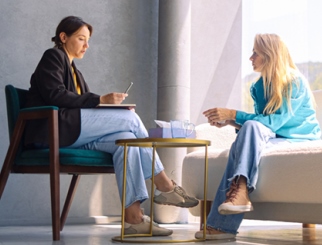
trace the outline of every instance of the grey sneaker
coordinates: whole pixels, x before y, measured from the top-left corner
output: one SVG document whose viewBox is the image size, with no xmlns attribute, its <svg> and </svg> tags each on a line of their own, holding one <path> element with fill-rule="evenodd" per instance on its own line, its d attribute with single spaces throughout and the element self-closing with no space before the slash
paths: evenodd
<svg viewBox="0 0 322 245">
<path fill-rule="evenodd" d="M 143 216 L 143 220 L 141 223 L 137 224 L 130 224 L 125 222 L 124 225 L 124 233 L 125 235 L 134 234 L 149 234 L 150 232 L 150 217 L 145 215 Z M 152 236 L 168 236 L 172 234 L 173 232 L 174 231 L 164 228 L 160 227 L 157 223 L 153 222 L 152 229 Z"/>
<path fill-rule="evenodd" d="M 183 188 L 179 186 L 172 180 L 175 189 L 169 192 L 162 192 L 156 189 L 154 198 L 154 202 L 158 204 L 166 205 L 170 205 L 180 207 L 188 208 L 197 206 L 199 202 L 199 200 L 193 197 L 188 196 Z"/>
</svg>

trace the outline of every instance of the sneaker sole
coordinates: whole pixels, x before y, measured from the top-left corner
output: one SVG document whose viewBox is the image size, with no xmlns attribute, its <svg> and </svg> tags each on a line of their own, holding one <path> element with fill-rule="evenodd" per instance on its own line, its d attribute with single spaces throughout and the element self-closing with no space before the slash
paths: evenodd
<svg viewBox="0 0 322 245">
<path fill-rule="evenodd" d="M 153 229 L 152 232 L 152 236 L 169 236 L 173 234 L 173 231 L 172 230 L 168 231 L 157 231 Z M 149 231 L 140 233 L 136 232 L 129 232 L 125 230 L 124 233 L 124 235 L 132 235 L 134 237 L 142 237 L 142 235 L 147 235 L 151 233 Z"/>
<path fill-rule="evenodd" d="M 187 204 L 185 203 L 177 204 L 165 202 L 159 202 L 155 200 L 154 199 L 154 203 L 156 203 L 162 205 L 166 205 L 179 207 L 184 208 L 191 208 L 196 206 L 200 203 L 199 202 L 196 204 Z"/>
<path fill-rule="evenodd" d="M 125 228 L 124 231 L 124 235 L 131 235 L 135 237 L 141 237 L 139 236 L 150 234 L 150 223 L 146 221 L 143 222 L 139 224 L 130 224 L 126 223 L 125 225 L 130 227 Z M 160 227 L 157 225 L 153 225 L 152 228 L 152 236 L 170 236 L 173 232 L 174 231 L 164 228 Z"/>
<path fill-rule="evenodd" d="M 206 234 L 206 240 L 218 240 L 229 239 L 233 239 L 237 236 L 236 235 L 228 233 L 224 233 L 226 234 Z M 199 234 L 201 233 L 196 233 L 195 236 L 196 239 L 203 239 L 203 233 Z"/>
<path fill-rule="evenodd" d="M 222 204 L 218 208 L 218 212 L 223 215 L 239 214 L 242 213 L 253 211 L 253 209 L 252 205 L 238 206 L 234 206 Z"/>
</svg>

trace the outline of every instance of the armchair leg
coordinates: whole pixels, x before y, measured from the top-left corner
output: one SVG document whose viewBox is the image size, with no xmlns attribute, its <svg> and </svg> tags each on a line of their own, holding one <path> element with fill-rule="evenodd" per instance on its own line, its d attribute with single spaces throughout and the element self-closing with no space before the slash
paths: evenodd
<svg viewBox="0 0 322 245">
<path fill-rule="evenodd" d="M 76 174 L 73 174 L 68 192 L 66 198 L 64 206 L 62 212 L 60 222 L 60 230 L 62 231 L 70 209 L 74 196 L 76 192 L 77 187 L 80 179 L 80 175 Z"/>
<path fill-rule="evenodd" d="M 302 226 L 302 228 L 315 228 L 316 225 L 315 224 L 311 224 L 303 223 Z"/>
<path fill-rule="evenodd" d="M 59 148 L 58 137 L 59 139 L 58 130 L 58 119 L 57 110 L 51 112 L 49 123 L 50 138 L 49 142 L 50 148 L 50 177 L 51 197 L 52 219 L 53 240 L 55 241 L 60 240 L 60 173 L 59 152 Z"/>
<path fill-rule="evenodd" d="M 4 191 L 5 186 L 7 182 L 11 168 L 12 159 L 10 159 L 10 156 L 9 158 L 7 153 L 6 160 L 4 162 L 0 175 L 0 200 Z"/>
<path fill-rule="evenodd" d="M 52 220 L 53 240 L 55 241 L 60 240 L 60 192 L 60 185 L 59 172 L 58 172 L 54 174 L 51 173 L 50 179 L 51 191 L 51 200 L 52 216 Z"/>
<path fill-rule="evenodd" d="M 302 228 L 302 240 L 305 241 L 311 241 L 316 240 L 316 233 L 315 224 L 311 224 L 303 223 L 302 226 L 303 230 Z"/>
<path fill-rule="evenodd" d="M 18 119 L 13 133 L 7 153 L 5 159 L 0 175 L 0 200 L 2 195 L 9 176 L 9 174 L 12 168 L 18 147 L 19 147 L 19 143 L 21 138 L 25 123 L 23 120 Z"/>
</svg>

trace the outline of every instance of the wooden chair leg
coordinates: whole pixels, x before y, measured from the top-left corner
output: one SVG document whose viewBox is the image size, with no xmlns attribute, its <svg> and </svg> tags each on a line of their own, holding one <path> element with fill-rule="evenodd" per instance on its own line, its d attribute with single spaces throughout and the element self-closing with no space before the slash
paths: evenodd
<svg viewBox="0 0 322 245">
<path fill-rule="evenodd" d="M 18 149 L 25 123 L 23 120 L 18 119 L 13 133 L 7 153 L 5 159 L 0 175 L 0 200 L 4 190 L 4 189 L 8 179 L 10 171 L 11 171 L 14 160 Z"/>
<path fill-rule="evenodd" d="M 58 137 L 59 139 L 58 130 L 58 120 L 57 111 L 53 111 L 51 117 L 49 121 L 50 141 L 49 140 L 50 146 L 50 176 L 51 198 L 52 216 L 52 220 L 53 240 L 55 241 L 60 240 L 60 173 L 59 152 L 59 148 Z"/>
<path fill-rule="evenodd" d="M 302 228 L 314 228 L 317 226 L 315 224 L 311 224 L 303 223 L 302 226 Z"/>
<path fill-rule="evenodd" d="M 199 206 L 200 204 L 200 230 L 204 229 L 203 228 L 204 220 L 204 214 L 203 216 L 204 210 L 204 202 L 206 201 L 202 200 L 201 199 Z M 209 215 L 211 209 L 212 201 L 208 201 L 207 199 L 206 204 L 206 216 L 208 216 L 208 213 Z"/>
<path fill-rule="evenodd" d="M 62 212 L 60 220 L 60 230 L 62 231 L 70 209 L 74 196 L 76 192 L 77 187 L 80 179 L 80 175 L 74 174 L 73 175 L 68 192 L 66 198 L 64 206 Z"/>
<path fill-rule="evenodd" d="M 7 154 L 6 158 L 3 165 L 0 175 L 0 200 L 4 191 L 5 185 L 6 185 L 13 162 L 13 157 L 11 156 L 7 156 L 10 154 Z"/>
<path fill-rule="evenodd" d="M 53 240 L 55 241 L 60 240 L 60 191 L 59 174 L 51 173 L 50 177 L 51 193 L 51 197 L 52 217 L 52 222 L 53 236 Z"/>
</svg>

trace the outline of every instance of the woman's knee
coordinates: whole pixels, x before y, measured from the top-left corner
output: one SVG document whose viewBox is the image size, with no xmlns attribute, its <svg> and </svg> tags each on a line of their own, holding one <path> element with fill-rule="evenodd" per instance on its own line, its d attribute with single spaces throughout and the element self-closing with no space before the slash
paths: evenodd
<svg viewBox="0 0 322 245">
<path fill-rule="evenodd" d="M 246 141 L 248 141 L 261 146 L 266 142 L 267 143 L 269 139 L 274 138 L 276 137 L 275 133 L 272 130 L 261 123 L 253 120 L 248 120 L 250 121 L 245 122 L 238 134 L 236 141 L 240 142 L 242 145 Z"/>
<path fill-rule="evenodd" d="M 130 111 L 130 119 L 131 121 L 135 121 L 136 123 L 140 125 L 141 124 L 142 124 L 141 118 L 140 117 L 137 113 Z"/>
<path fill-rule="evenodd" d="M 242 127 L 247 128 L 251 128 L 255 129 L 260 128 L 264 125 L 263 124 L 257 121 L 253 120 L 249 120 L 245 122 Z"/>
<path fill-rule="evenodd" d="M 261 127 L 264 126 L 260 123 L 256 121 L 253 120 L 249 120 L 245 122 L 239 131 L 236 140 L 237 142 L 241 140 L 242 141 L 246 140 L 244 139 L 250 137 L 255 137 L 255 135 L 260 135 L 261 133 Z"/>
<path fill-rule="evenodd" d="M 133 139 L 137 138 L 134 133 L 130 132 L 120 132 L 113 134 L 113 138 L 114 136 L 115 140 L 120 139 Z"/>
<path fill-rule="evenodd" d="M 245 122 L 240 130 L 240 132 L 250 134 L 250 133 L 259 134 L 266 129 L 267 129 L 263 124 L 257 121 L 251 120 L 249 120 Z"/>
</svg>

